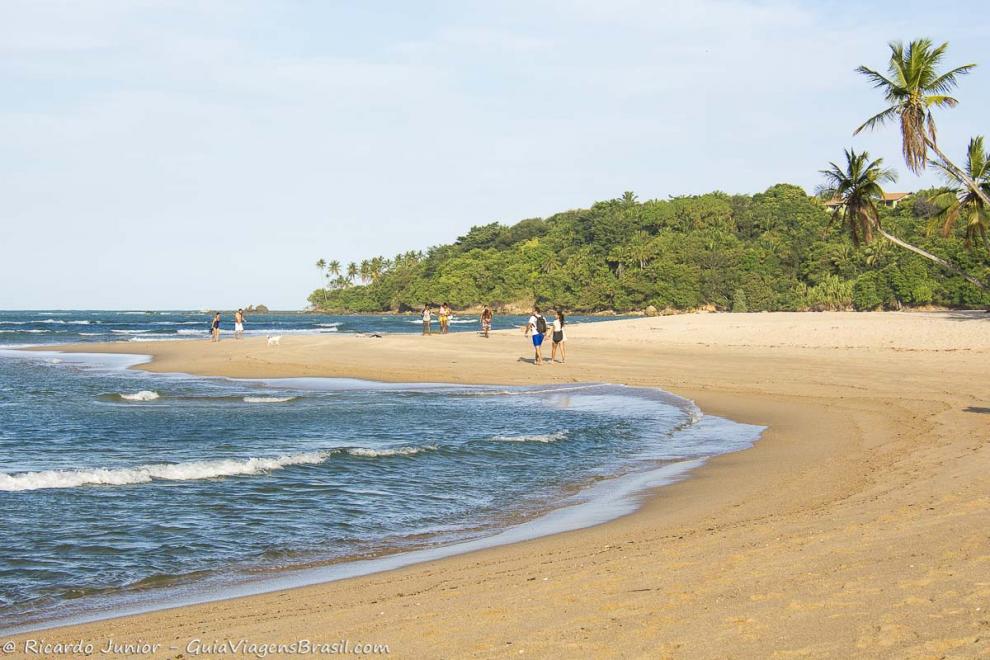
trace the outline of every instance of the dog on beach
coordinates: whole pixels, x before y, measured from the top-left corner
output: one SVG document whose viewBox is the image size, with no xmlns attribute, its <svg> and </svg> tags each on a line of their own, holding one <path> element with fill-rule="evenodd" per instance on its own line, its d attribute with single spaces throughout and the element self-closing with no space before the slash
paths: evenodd
<svg viewBox="0 0 990 660">
<path fill-rule="evenodd" d="M 267 335 L 267 346 L 280 346 L 280 341 L 282 337 L 281 335 L 271 336 L 273 335 Z"/>
</svg>

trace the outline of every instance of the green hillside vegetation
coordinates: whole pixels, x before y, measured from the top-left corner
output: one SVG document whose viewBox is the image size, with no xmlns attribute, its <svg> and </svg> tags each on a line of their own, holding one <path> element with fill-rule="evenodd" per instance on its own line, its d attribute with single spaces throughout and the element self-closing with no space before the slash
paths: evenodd
<svg viewBox="0 0 990 660">
<path fill-rule="evenodd" d="M 855 242 L 820 201 L 795 185 L 779 184 L 755 196 L 718 193 L 639 202 L 632 193 L 579 210 L 566 211 L 544 219 L 527 219 L 510 226 L 496 223 L 475 227 L 451 244 L 389 258 L 379 257 L 342 269 L 336 261 L 320 266 L 326 284 L 308 297 L 314 308 L 340 312 L 403 312 L 446 301 L 458 309 L 485 304 L 520 308 L 535 302 L 577 312 L 659 310 L 687 310 L 706 308 L 738 312 L 896 309 L 906 306 L 982 307 L 990 304 L 990 295 L 932 262 L 884 241 Z M 906 197 L 895 209 L 879 208 L 879 221 L 885 231 L 923 249 L 936 253 L 985 282 L 990 276 L 990 260 L 985 250 L 975 249 L 964 225 L 944 234 L 927 230 L 941 209 L 932 202 L 938 191 Z"/>
</svg>

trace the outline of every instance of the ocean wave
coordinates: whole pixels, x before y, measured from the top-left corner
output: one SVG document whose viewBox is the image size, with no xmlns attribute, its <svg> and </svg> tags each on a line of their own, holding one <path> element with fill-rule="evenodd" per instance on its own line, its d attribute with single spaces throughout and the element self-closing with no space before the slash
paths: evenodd
<svg viewBox="0 0 990 660">
<path fill-rule="evenodd" d="M 359 447 L 285 455 L 273 458 L 224 459 L 171 463 L 148 464 L 130 468 L 102 468 L 71 470 L 51 470 L 10 474 L 0 473 L 0 492 L 13 492 L 46 489 L 60 489 L 87 486 L 114 486 L 140 484 L 156 481 L 182 481 L 211 479 L 223 477 L 264 474 L 293 465 L 316 465 L 324 462 L 333 455 L 342 451 L 351 456 L 372 458 L 377 457 L 406 456 L 436 449 L 436 445 L 420 447 L 402 447 L 390 449 L 375 449 Z"/>
<path fill-rule="evenodd" d="M 423 447 L 410 446 L 394 448 L 376 449 L 359 447 L 349 448 L 344 450 L 348 455 L 359 457 L 367 457 L 371 458 L 376 457 L 405 456 L 413 455 L 427 451 L 432 451 L 437 449 L 436 445 L 421 446 Z"/>
<path fill-rule="evenodd" d="M 204 329 L 202 330 L 182 329 L 178 329 L 175 334 L 182 335 L 204 335 L 208 334 L 208 331 Z"/>
<path fill-rule="evenodd" d="M 42 320 L 36 322 L 39 323 L 52 324 L 66 324 L 65 320 L 50 318 Z"/>
<path fill-rule="evenodd" d="M 102 336 L 106 333 L 100 332 L 81 332 L 77 333 L 80 336 Z"/>
<path fill-rule="evenodd" d="M 318 327 L 329 328 L 335 328 L 339 326 L 341 324 L 338 322 L 334 322 L 332 323 L 318 323 L 317 325 Z"/>
<path fill-rule="evenodd" d="M 231 476 L 243 476 L 269 472 L 293 465 L 322 463 L 329 455 L 325 452 L 310 452 L 271 458 L 225 459 L 168 464 L 154 464 L 138 466 L 133 468 L 105 468 L 74 470 L 53 470 L 15 474 L 0 474 L 0 491 L 22 491 L 57 488 L 71 488 L 89 485 L 126 485 L 146 483 L 158 480 L 176 481 L 199 480 Z"/>
<path fill-rule="evenodd" d="M 136 334 L 141 334 L 151 332 L 151 329 L 112 329 L 111 332 L 115 334 L 125 334 L 129 335 Z"/>
<path fill-rule="evenodd" d="M 493 437 L 492 440 L 502 442 L 530 442 L 551 443 L 566 439 L 568 435 L 566 429 L 548 434 L 514 435 L 498 435 Z"/>
<path fill-rule="evenodd" d="M 132 336 L 127 340 L 131 342 L 146 342 L 169 341 L 181 341 L 181 338 L 174 335 L 152 335 L 150 336 Z"/>
<path fill-rule="evenodd" d="M 131 401 L 151 401 L 160 398 L 160 396 L 157 392 L 144 390 L 135 393 L 119 394 L 119 397 L 124 400 Z"/>
<path fill-rule="evenodd" d="M 24 325 L 29 323 L 30 322 L 24 321 L 0 321 L 0 325 Z"/>
<path fill-rule="evenodd" d="M 298 397 L 292 396 L 283 397 L 267 396 L 245 396 L 242 400 L 246 403 L 283 403 L 295 400 Z"/>
</svg>

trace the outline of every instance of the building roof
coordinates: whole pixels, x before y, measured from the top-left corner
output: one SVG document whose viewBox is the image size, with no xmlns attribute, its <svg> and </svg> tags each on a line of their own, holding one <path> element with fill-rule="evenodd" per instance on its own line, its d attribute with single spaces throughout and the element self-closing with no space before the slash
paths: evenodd
<svg viewBox="0 0 990 660">
<path fill-rule="evenodd" d="M 888 202 L 896 202 L 911 194 L 907 192 L 893 192 L 889 193 L 884 193 L 883 197 L 883 201 Z M 842 205 L 842 200 L 838 198 L 834 198 L 824 202 L 825 206 L 832 208 Z"/>
</svg>

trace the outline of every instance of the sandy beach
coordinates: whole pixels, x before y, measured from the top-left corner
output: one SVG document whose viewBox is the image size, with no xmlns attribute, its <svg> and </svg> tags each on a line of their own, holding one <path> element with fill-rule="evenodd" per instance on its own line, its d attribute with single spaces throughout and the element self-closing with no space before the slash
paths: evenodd
<svg viewBox="0 0 990 660">
<path fill-rule="evenodd" d="M 162 657 L 189 657 L 189 640 L 247 640 L 261 644 L 298 640 L 386 643 L 394 657 L 522 656 L 527 657 L 987 657 L 990 653 L 990 348 L 990 315 L 979 312 L 698 314 L 575 325 L 568 327 L 568 363 L 534 367 L 530 346 L 520 333 L 497 332 L 488 340 L 466 333 L 442 336 L 285 336 L 280 347 L 267 346 L 264 338 L 85 345 L 64 348 L 81 352 L 139 353 L 153 356 L 145 370 L 239 377 L 343 376 L 377 380 L 497 384 L 607 382 L 656 387 L 693 399 L 705 412 L 769 427 L 753 449 L 716 458 L 680 483 L 651 492 L 638 512 L 603 525 L 343 581 L 22 635 L 14 640 L 78 641 L 159 642 Z"/>
</svg>

